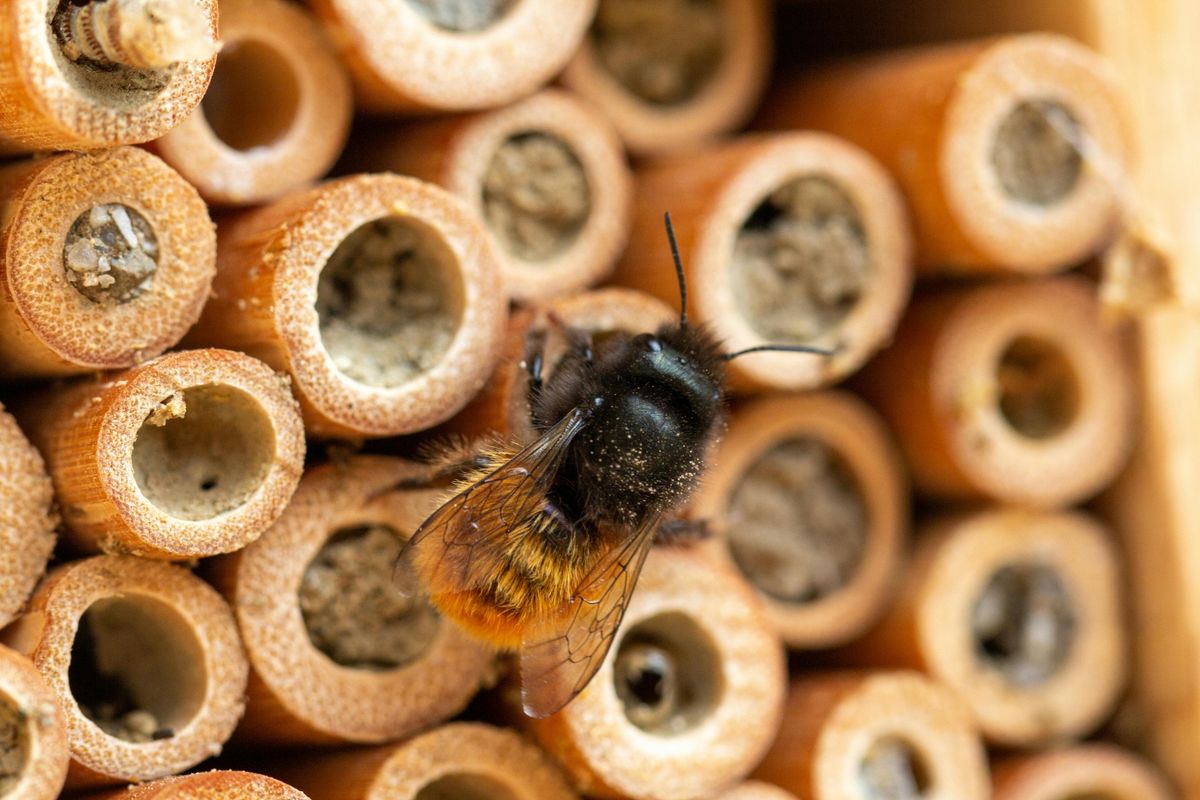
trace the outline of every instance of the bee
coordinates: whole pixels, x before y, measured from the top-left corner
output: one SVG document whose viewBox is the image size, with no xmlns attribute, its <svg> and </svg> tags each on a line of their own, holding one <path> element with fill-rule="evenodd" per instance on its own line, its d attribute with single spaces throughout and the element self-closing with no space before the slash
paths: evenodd
<svg viewBox="0 0 1200 800">
<path fill-rule="evenodd" d="M 764 350 L 828 353 L 807 346 L 765 345 L 727 354 L 706 327 L 688 324 L 686 283 L 670 216 L 664 218 L 680 291 L 680 319 L 652 333 L 616 334 L 595 345 L 582 331 L 568 330 L 570 344 L 550 380 L 543 382 L 541 340 L 533 336 L 526 359 L 531 417 L 539 437 L 523 447 L 494 446 L 485 451 L 455 484 L 452 496 L 415 531 L 402 555 L 435 606 L 472 636 L 519 653 L 522 704 L 526 715 L 542 718 L 558 711 L 584 688 L 602 664 L 629 601 L 650 545 L 667 530 L 684 531 L 687 525 L 662 526 L 696 486 L 704 466 L 704 455 L 724 420 L 725 363 L 746 353 Z"/>
</svg>

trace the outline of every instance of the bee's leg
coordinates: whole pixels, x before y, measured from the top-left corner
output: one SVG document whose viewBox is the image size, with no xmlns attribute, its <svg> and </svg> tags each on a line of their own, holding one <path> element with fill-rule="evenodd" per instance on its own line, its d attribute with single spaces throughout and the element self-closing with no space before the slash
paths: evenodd
<svg viewBox="0 0 1200 800">
<path fill-rule="evenodd" d="M 486 453 L 496 448 L 496 442 L 488 437 L 476 438 L 451 437 L 435 441 L 423 447 L 421 459 L 427 466 L 426 473 L 398 482 L 391 490 L 406 489 L 445 488 L 467 475 L 493 466 L 492 460 Z"/>
<path fill-rule="evenodd" d="M 661 523 L 657 532 L 655 543 L 670 546 L 687 546 L 710 538 L 712 534 L 707 519 L 670 519 Z"/>
<path fill-rule="evenodd" d="M 526 350 L 522 366 L 528 374 L 528 400 L 531 408 L 536 408 L 543 388 L 543 374 L 545 341 L 546 335 L 544 330 L 535 330 L 530 333 L 527 339 Z"/>
</svg>

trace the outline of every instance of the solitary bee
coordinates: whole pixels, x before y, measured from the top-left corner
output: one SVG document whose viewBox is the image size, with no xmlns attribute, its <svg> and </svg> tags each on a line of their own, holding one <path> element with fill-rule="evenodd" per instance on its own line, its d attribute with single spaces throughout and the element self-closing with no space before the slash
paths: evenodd
<svg viewBox="0 0 1200 800">
<path fill-rule="evenodd" d="M 549 382 L 543 382 L 541 343 L 534 338 L 526 359 L 532 420 L 540 436 L 522 449 L 497 447 L 483 454 L 456 484 L 455 493 L 417 529 L 403 555 L 440 611 L 476 637 L 519 652 L 523 707 L 527 716 L 545 717 L 559 710 L 586 686 L 603 662 L 631 596 L 646 555 L 668 514 L 684 501 L 701 475 L 705 450 L 722 422 L 726 361 L 759 349 L 825 353 L 803 346 L 768 345 L 726 354 L 706 328 L 688 324 L 685 279 L 669 214 L 664 219 L 680 289 L 680 320 L 653 333 L 614 335 L 596 347 L 582 331 L 568 331 L 573 341 Z"/>
</svg>

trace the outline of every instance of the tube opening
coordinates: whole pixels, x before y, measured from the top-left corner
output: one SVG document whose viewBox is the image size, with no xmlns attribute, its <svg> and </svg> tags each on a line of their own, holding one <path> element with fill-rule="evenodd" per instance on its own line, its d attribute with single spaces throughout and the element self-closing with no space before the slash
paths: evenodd
<svg viewBox="0 0 1200 800">
<path fill-rule="evenodd" d="M 244 152 L 272 146 L 284 138 L 294 126 L 300 106 L 300 86 L 293 68 L 285 56 L 269 44 L 257 41 L 235 41 L 225 43 L 218 57 L 211 81 L 201 104 L 201 110 L 212 132 L 229 148 Z"/>
<path fill-rule="evenodd" d="M 873 742 L 859 765 L 859 775 L 865 800 L 923 800 L 931 796 L 933 784 L 929 767 L 925 759 L 916 747 L 904 739 L 896 736 L 885 736 Z"/>
<path fill-rule="evenodd" d="M 120 203 L 95 205 L 78 216 L 70 228 L 64 241 L 62 260 L 65 278 L 74 289 L 94 304 L 123 304 L 136 298 L 151 285 L 158 265 L 159 248 L 154 229 L 146 218 L 134 208 Z"/>
<path fill-rule="evenodd" d="M 518 800 L 518 796 L 510 787 L 496 779 L 483 775 L 467 773 L 452 773 L 440 777 L 427 784 L 418 791 L 413 800 Z"/>
<path fill-rule="evenodd" d="M 428 650 L 438 631 L 439 617 L 433 607 L 421 596 L 405 590 L 394 574 L 404 541 L 398 532 L 385 525 L 368 524 L 336 530 L 305 569 L 299 592 L 299 603 L 308 635 L 312 645 L 339 665 L 359 669 L 381 671 L 405 666 L 418 660 Z"/>
<path fill-rule="evenodd" d="M 997 379 L 999 387 L 998 407 L 1007 424 L 1020 435 L 1037 440 L 1052 438 L 1066 431 L 1078 417 L 1081 391 L 1076 373 L 1070 361 L 1059 346 L 1047 340 L 1029 336 L 1019 336 L 1012 341 L 1002 353 L 997 366 Z"/>
<path fill-rule="evenodd" d="M 731 262 L 733 294 L 740 314 L 762 338 L 773 342 L 810 343 L 835 331 L 866 293 L 871 271 L 870 248 L 861 214 L 853 199 L 833 179 L 816 174 L 787 180 L 763 200 L 742 225 L 735 241 Z"/>
<path fill-rule="evenodd" d="M 591 209 L 590 187 L 583 166 L 570 146 L 559 137 L 536 131 L 511 135 L 497 148 L 484 175 L 482 188 L 484 217 L 490 230 L 506 251 L 525 261 L 536 262 L 546 260 L 570 247 L 586 222 Z"/>
<path fill-rule="evenodd" d="M 337 246 L 320 275 L 316 301 L 322 344 L 340 372 L 359 383 L 385 388 L 399 386 L 435 366 L 447 352 L 460 322 L 463 290 L 455 254 L 435 229 L 409 217 L 384 217 L 358 227 Z"/>
<path fill-rule="evenodd" d="M 22 778 L 28 763 L 30 746 L 30 719 L 20 703 L 0 692 L 0 798 L 7 796 L 15 788 Z"/>
<path fill-rule="evenodd" d="M 639 728 L 649 733 L 666 736 L 682 734 L 698 725 L 716 704 L 723 688 L 723 677 L 717 652 L 707 633 L 688 616 L 676 611 L 654 616 L 635 625 L 625 634 L 619 644 L 614 666 L 615 689 L 628 719 Z"/>
<path fill-rule="evenodd" d="M 408 0 L 409 4 L 423 17 L 440 29 L 456 33 L 469 33 L 483 31 L 499 22 L 515 7 L 520 0 Z"/>
<path fill-rule="evenodd" d="M 1078 620 L 1072 599 L 1058 572 L 1050 566 L 1033 563 L 1019 563 L 1002 567 L 994 573 L 976 600 L 972 613 L 972 627 L 977 657 L 990 667 L 997 670 L 1011 683 L 1019 687 L 1035 687 L 1054 676 L 1067 660 L 1077 632 Z"/>
<path fill-rule="evenodd" d="M 719 0 L 601 0 L 589 34 L 591 44 L 599 65 L 630 93 L 650 104 L 669 106 L 684 104 L 701 94 L 716 74 L 725 55 L 726 23 Z"/>
<path fill-rule="evenodd" d="M 155 407 L 140 427 L 133 445 L 132 466 L 138 487 L 149 502 L 171 517 L 186 520 L 208 520 L 236 509 L 248 502 L 267 478 L 275 457 L 275 432 L 270 416 L 255 398 L 233 387 L 212 384 L 192 387 L 172 395 Z"/>
<path fill-rule="evenodd" d="M 96 600 L 81 616 L 72 648 L 68 677 L 71 693 L 83 714 L 110 736 L 138 744 L 172 737 L 192 720 L 201 708 L 206 694 L 205 652 L 187 621 L 169 606 L 147 596 L 127 595 Z"/>
<path fill-rule="evenodd" d="M 1003 191 L 1016 202 L 1046 208 L 1060 202 L 1070 195 L 1077 185 L 1083 170 L 1083 131 L 1078 121 L 1067 107 L 1055 100 L 1022 100 L 999 123 L 992 145 L 992 165 Z"/>
</svg>

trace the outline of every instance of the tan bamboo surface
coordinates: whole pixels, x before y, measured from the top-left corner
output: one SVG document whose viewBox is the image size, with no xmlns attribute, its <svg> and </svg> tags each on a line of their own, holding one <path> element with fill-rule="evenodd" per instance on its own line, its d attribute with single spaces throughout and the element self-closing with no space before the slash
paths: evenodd
<svg viewBox="0 0 1200 800">
<path fill-rule="evenodd" d="M 440 112 L 498 107 L 530 94 L 560 71 L 580 43 L 595 7 L 595 0 L 525 0 L 504 4 L 503 14 L 493 21 L 444 18 L 439 25 L 435 15 L 438 4 L 430 2 L 379 2 L 375 0 L 310 0 L 310 4 L 329 26 L 330 33 L 355 81 L 357 107 L 380 113 Z M 471 25 L 470 30 L 454 30 L 454 25 Z"/>
<path fill-rule="evenodd" d="M 799 127 L 825 130 L 858 144 L 884 163 L 900 182 L 913 214 L 917 268 L 923 272 L 1046 274 L 1082 261 L 1110 242 L 1129 195 L 1134 122 L 1111 64 L 1066 37 L 1045 34 L 993 39 L 885 53 L 806 73 L 781 83 L 763 107 L 758 126 L 773 129 Z"/>
<path fill-rule="evenodd" d="M 591 34 L 585 38 L 560 78 L 565 86 L 594 103 L 614 124 L 630 151 L 640 155 L 658 155 L 689 149 L 738 128 L 750 117 L 766 85 L 773 47 L 770 26 L 771 10 L 769 0 L 716 0 L 710 3 L 665 2 L 652 9 L 622 0 L 601 0 Z M 614 41 L 631 40 L 624 46 L 614 45 L 622 62 L 633 58 L 647 84 L 642 92 L 626 84 L 605 62 L 597 41 L 600 27 L 611 29 Z M 715 37 L 716 64 L 707 75 L 687 73 L 701 71 L 686 62 L 689 57 L 704 64 L 712 58 L 692 55 L 690 49 L 704 47 L 704 37 Z M 687 20 L 707 6 L 714 8 L 714 28 Z"/>
<path fill-rule="evenodd" d="M 1177 795 L 1156 768 L 1139 756 L 1108 744 L 1088 744 L 1075 747 L 1042 753 L 1002 758 L 993 765 L 994 799 L 999 800 L 1069 800 L 1073 798 L 1102 798 L 1106 800 L 1169 800 Z"/>
<path fill-rule="evenodd" d="M 779 736 L 755 773 L 755 777 L 784 787 L 801 800 L 872 800 L 879 797 L 919 796 L 925 800 L 983 800 L 991 796 L 985 752 L 970 714 L 953 692 L 915 672 L 809 673 L 792 682 Z"/>
<path fill-rule="evenodd" d="M 158 137 L 182 121 L 202 99 L 212 71 L 216 53 L 217 0 L 161 3 L 162 17 L 147 13 L 145 0 L 105 3 L 109 8 L 89 15 L 69 31 L 82 33 L 83 46 L 72 36 L 70 47 L 64 48 L 50 23 L 60 5 L 58 0 L 11 0 L 0 13 L 0 155 L 43 150 L 88 150 L 145 142 Z M 66 50 L 82 49 L 83 61 L 71 60 Z M 100 54 L 91 48 L 99 39 L 107 43 Z"/>
<path fill-rule="evenodd" d="M 58 796 L 66 778 L 69 758 L 65 723 L 55 695 L 30 660 L 6 647 L 0 646 L 0 796 L 23 800 L 52 800 Z"/>
<path fill-rule="evenodd" d="M 768 343 L 806 344 L 837 348 L 833 356 L 787 353 L 757 353 L 729 363 L 732 384 L 739 388 L 805 389 L 830 384 L 853 372 L 890 337 L 909 296 L 911 278 L 909 230 L 902 199 L 890 178 L 871 157 L 851 145 L 823 134 L 801 132 L 742 137 L 708 150 L 666 158 L 642 166 L 635 173 L 635 211 L 630 243 L 617 267 L 615 282 L 640 289 L 677 306 L 678 287 L 663 229 L 663 211 L 672 213 L 688 282 L 690 313 L 695 320 L 708 323 L 730 351 Z M 798 210 L 782 216 L 808 230 L 786 262 L 747 255 L 735 259 L 735 247 L 765 234 L 745 227 L 762 207 L 783 215 L 785 201 L 776 194 L 806 179 L 822 191 L 817 199 L 796 198 Z M 816 294 L 809 282 L 834 285 Z"/>
<path fill-rule="evenodd" d="M 864 371 L 859 386 L 895 432 L 919 492 L 941 498 L 994 500 L 1045 507 L 1066 506 L 1092 496 L 1113 480 L 1128 458 L 1134 443 L 1134 381 L 1115 326 L 1103 319 L 1094 287 L 1081 278 L 1070 276 L 994 283 L 922 293 L 910 304 L 893 343 Z"/>
<path fill-rule="evenodd" d="M 900 573 L 902 557 L 907 548 L 909 508 L 906 476 L 889 434 L 872 410 L 849 393 L 826 391 L 794 395 L 777 395 L 735 406 L 727 428 L 688 507 L 689 516 L 707 521 L 714 538 L 704 546 L 712 555 L 742 573 L 756 589 L 779 635 L 791 648 L 825 648 L 857 638 L 882 613 Z"/>
<path fill-rule="evenodd" d="M 761 781 L 747 781 L 716 797 L 715 800 L 797 800 L 796 796 L 781 788 Z"/>
<path fill-rule="evenodd" d="M 0 462 L 0 505 L 4 510 L 0 523 L 0 577 L 0 629 L 16 617 L 44 572 L 55 547 L 58 518 L 53 507 L 53 489 L 41 456 L 25 436 L 12 416 L 0 406 L 0 451 L 5 455 Z"/>
<path fill-rule="evenodd" d="M 544 753 L 515 732 L 481 723 L 455 722 L 425 733 L 400 744 L 364 749 L 344 750 L 293 758 L 279 764 L 275 772 L 320 800 L 415 800 L 429 798 L 503 798 L 507 800 L 573 800 L 577 797 L 557 768 Z"/>
<path fill-rule="evenodd" d="M 186 342 L 242 350 L 289 374 L 309 432 L 317 436 L 369 437 L 411 433 L 452 417 L 482 386 L 495 362 L 508 308 L 499 266 L 485 231 L 463 203 L 437 186 L 395 175 L 361 175 L 323 183 L 227 221 L 219 230 L 218 269 L 213 296 Z M 332 334 L 341 345 L 335 355 L 328 348 Z"/>
<path fill-rule="evenodd" d="M 165 778 L 134 786 L 90 796 L 91 800 L 309 800 L 306 794 L 271 777 L 247 772 L 214 770 L 207 772 Z"/>
<path fill-rule="evenodd" d="M 45 377 L 132 366 L 175 345 L 199 316 L 215 274 L 216 236 L 206 208 L 196 191 L 163 161 L 139 148 L 126 147 L 97 153 L 60 155 L 16 162 L 0 167 L 0 375 L 8 377 Z M 116 245 L 102 243 L 106 232 L 121 234 Z M 108 212 L 118 207 L 125 216 L 119 221 Z"/>
<path fill-rule="evenodd" d="M 786 688 L 786 671 L 782 647 L 754 594 L 732 571 L 721 568 L 683 548 L 654 548 L 649 555 L 607 659 L 588 686 L 562 711 L 544 719 L 520 719 L 538 743 L 560 763 L 582 795 L 605 798 L 636 797 L 652 800 L 671 800 L 704 796 L 728 789 L 746 776 L 770 746 L 779 724 Z M 675 687 L 649 702 L 630 689 L 643 675 L 666 675 L 659 684 Z"/>
<path fill-rule="evenodd" d="M 355 171 L 393 171 L 437 183 L 462 199 L 485 222 L 494 240 L 510 296 L 517 301 L 539 301 L 581 290 L 607 278 L 627 241 L 632 206 L 632 180 L 621 142 L 608 119 L 581 100 L 562 90 L 546 89 L 529 98 L 495 110 L 423 122 L 410 122 L 373 131 L 355 139 L 344 160 Z"/>
<path fill-rule="evenodd" d="M 460 712 L 492 670 L 493 654 L 417 599 L 405 597 L 404 580 L 394 574 L 401 544 L 439 504 L 445 490 L 388 491 L 400 483 L 426 478 L 428 466 L 382 456 L 360 456 L 308 470 L 283 516 L 254 543 L 218 561 L 216 581 L 234 609 L 252 669 L 245 718 L 237 733 L 247 743 L 383 742 L 410 736 Z M 353 544 L 333 545 L 350 533 Z"/>
<path fill-rule="evenodd" d="M 4 632 L 4 643 L 31 658 L 49 685 L 64 716 L 71 758 L 66 785 L 73 789 L 150 780 L 180 772 L 220 752 L 242 713 L 248 668 L 231 610 L 213 589 L 180 566 L 123 556 L 99 556 L 65 564 L 53 570 L 37 589 L 24 615 Z"/>
<path fill-rule="evenodd" d="M 130 370 L 58 386 L 22 396 L 13 410 L 46 460 L 70 540 L 81 549 L 164 559 L 186 559 L 228 552 L 244 546 L 263 532 L 283 511 L 300 477 L 305 450 L 301 418 L 285 380 L 246 354 L 220 350 L 174 351 Z"/>
<path fill-rule="evenodd" d="M 194 112 L 151 145 L 153 149 L 185 177 L 213 205 L 245 205 L 265 202 L 310 184 L 328 171 L 346 144 L 354 106 L 350 80 L 318 21 L 302 8 L 282 0 L 220 0 L 222 48 L 204 100 Z"/>
</svg>

